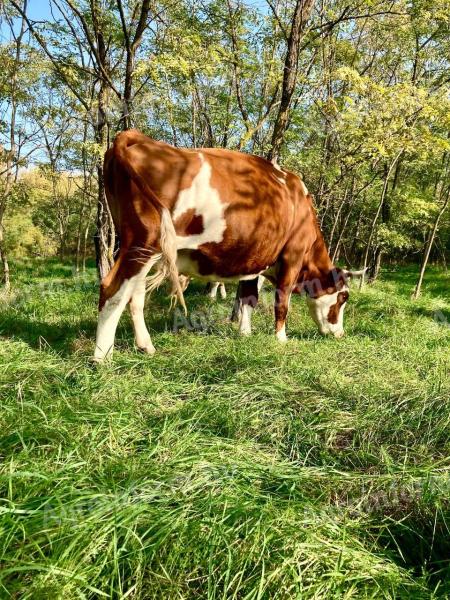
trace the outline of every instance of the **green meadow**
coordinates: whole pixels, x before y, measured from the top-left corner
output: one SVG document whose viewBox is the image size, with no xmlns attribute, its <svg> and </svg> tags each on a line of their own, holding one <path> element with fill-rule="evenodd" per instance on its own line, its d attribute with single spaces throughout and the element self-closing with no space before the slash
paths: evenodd
<svg viewBox="0 0 450 600">
<path fill-rule="evenodd" d="M 300 296 L 293 299 L 288 324 L 289 343 L 282 347 L 273 336 L 272 293 L 267 284 L 253 319 L 254 336 L 242 339 L 228 319 L 235 288 L 228 288 L 229 299 L 212 301 L 202 294 L 202 284 L 192 283 L 185 295 L 191 317 L 186 323 L 179 312 L 172 313 L 163 289 L 147 301 L 146 318 L 158 354 L 150 358 L 135 351 L 129 315 L 122 316 L 112 363 L 98 368 L 91 363 L 96 323 L 97 286 L 94 267 L 84 276 L 74 276 L 70 266 L 49 260 L 15 263 L 13 294 L 0 300 L 0 598 L 43 599 L 221 599 L 448 598 L 450 594 L 450 321 L 449 276 L 429 267 L 420 299 L 412 303 L 410 296 L 417 274 L 417 268 L 386 268 L 378 282 L 359 291 L 354 283 L 345 318 L 346 335 L 341 341 L 319 337 Z"/>
</svg>

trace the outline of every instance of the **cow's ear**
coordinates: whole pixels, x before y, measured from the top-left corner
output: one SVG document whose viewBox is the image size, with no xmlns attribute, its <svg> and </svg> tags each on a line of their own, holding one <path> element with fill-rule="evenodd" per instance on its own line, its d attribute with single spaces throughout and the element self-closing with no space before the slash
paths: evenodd
<svg viewBox="0 0 450 600">
<path fill-rule="evenodd" d="M 343 272 L 346 278 L 359 278 L 363 277 L 368 267 L 365 267 L 364 269 L 356 271 L 343 269 Z"/>
</svg>

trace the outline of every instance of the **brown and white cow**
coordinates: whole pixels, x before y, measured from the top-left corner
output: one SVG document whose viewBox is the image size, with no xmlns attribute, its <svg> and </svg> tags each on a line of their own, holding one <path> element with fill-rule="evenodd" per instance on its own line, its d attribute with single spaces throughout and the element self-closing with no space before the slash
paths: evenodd
<svg viewBox="0 0 450 600">
<path fill-rule="evenodd" d="M 348 297 L 347 278 L 350 274 L 333 266 L 317 223 L 311 197 L 300 177 L 259 157 L 223 149 L 180 149 L 154 140 L 132 129 L 119 134 L 105 156 L 105 182 L 107 198 L 116 227 L 120 234 L 121 246 L 117 260 L 109 273 L 101 282 L 95 360 L 100 361 L 112 354 L 116 327 L 125 307 L 129 302 L 137 347 L 151 355 L 155 350 L 145 324 L 143 311 L 146 289 L 153 289 L 165 279 L 171 280 L 173 293 L 185 309 L 179 274 L 214 282 L 241 281 L 240 332 L 250 334 L 250 315 L 258 297 L 258 276 L 263 275 L 275 285 L 275 332 L 280 341 L 286 341 L 285 325 L 290 296 L 293 291 L 306 291 L 310 314 L 323 334 L 343 335 L 343 310 Z M 147 277 L 152 266 L 157 272 Z"/>
</svg>

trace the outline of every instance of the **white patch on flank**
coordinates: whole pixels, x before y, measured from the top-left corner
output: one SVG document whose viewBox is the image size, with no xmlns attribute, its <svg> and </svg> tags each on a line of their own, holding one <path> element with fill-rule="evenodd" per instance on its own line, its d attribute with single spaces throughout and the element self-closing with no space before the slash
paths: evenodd
<svg viewBox="0 0 450 600">
<path fill-rule="evenodd" d="M 276 337 L 279 342 L 283 343 L 287 342 L 288 339 L 286 333 L 286 327 L 284 323 L 282 327 L 277 333 L 276 331 Z"/>
<path fill-rule="evenodd" d="M 330 323 L 328 320 L 329 311 L 332 306 L 337 303 L 337 298 L 340 291 L 348 291 L 348 287 L 344 285 L 343 289 L 331 294 L 325 294 L 315 299 L 307 296 L 306 298 L 309 311 L 312 318 L 319 328 L 320 333 L 325 334 L 331 334 L 338 338 L 343 336 L 344 332 L 343 325 L 343 319 L 345 304 L 340 307 L 337 324 Z"/>
<path fill-rule="evenodd" d="M 241 335 L 251 335 L 251 318 L 253 307 L 248 304 L 242 304 L 241 308 L 240 315 L 239 331 Z"/>
<path fill-rule="evenodd" d="M 189 188 L 181 191 L 178 196 L 172 215 L 172 218 L 174 222 L 185 213 L 190 210 L 194 209 L 196 216 L 202 216 L 203 224 L 203 230 L 201 233 L 187 236 L 177 236 L 177 249 L 196 249 L 201 245 L 209 242 L 219 243 L 223 240 L 223 236 L 226 228 L 226 223 L 224 214 L 227 204 L 221 201 L 218 191 L 210 185 L 212 169 L 210 164 L 205 159 L 203 153 L 198 153 L 202 163 L 199 171 L 194 178 Z"/>
</svg>

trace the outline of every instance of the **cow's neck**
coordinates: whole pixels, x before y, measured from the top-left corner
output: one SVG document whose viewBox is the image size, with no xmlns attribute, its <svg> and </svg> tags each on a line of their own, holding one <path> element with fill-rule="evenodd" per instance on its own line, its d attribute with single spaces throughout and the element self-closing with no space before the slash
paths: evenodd
<svg viewBox="0 0 450 600">
<path fill-rule="evenodd" d="M 317 277 L 321 278 L 328 275 L 329 273 L 334 267 L 330 257 L 322 234 L 317 225 L 316 226 L 316 238 L 312 246 L 307 266 L 308 277 L 312 278 Z"/>
<path fill-rule="evenodd" d="M 314 219 L 315 238 L 310 248 L 306 253 L 303 265 L 300 271 L 300 280 L 311 295 L 321 294 L 325 292 L 330 293 L 336 289 L 336 283 L 335 268 L 330 257 L 324 240 L 316 219 Z"/>
</svg>

